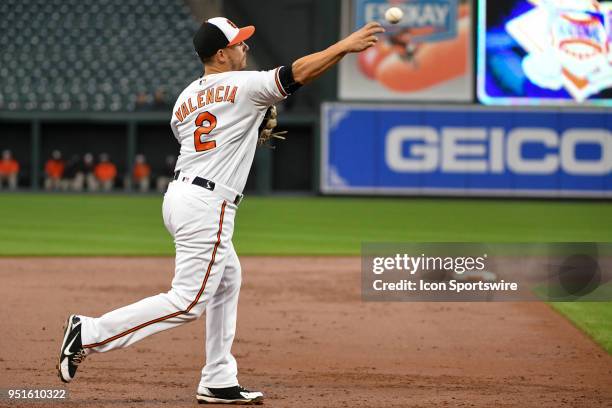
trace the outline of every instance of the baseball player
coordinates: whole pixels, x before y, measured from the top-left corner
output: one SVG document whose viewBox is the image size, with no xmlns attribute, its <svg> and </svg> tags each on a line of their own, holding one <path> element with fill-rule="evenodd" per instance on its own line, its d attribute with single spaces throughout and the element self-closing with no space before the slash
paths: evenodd
<svg viewBox="0 0 612 408">
<path fill-rule="evenodd" d="M 74 378 L 78 367 L 89 354 L 124 348 L 148 336 L 194 320 L 206 312 L 206 364 L 203 368 L 196 396 L 199 403 L 262 403 L 264 394 L 240 387 L 237 377 L 237 363 L 231 352 L 236 326 L 238 296 L 241 283 L 241 267 L 232 242 L 235 215 L 240 203 L 257 145 L 276 134 L 269 131 L 272 126 L 264 126 L 263 141 L 258 135 L 258 128 L 269 108 L 328 70 L 347 54 L 363 51 L 377 43 L 377 34 L 385 30 L 377 23 L 370 23 L 325 50 L 300 58 L 291 64 L 268 71 L 244 71 L 248 48 L 245 42 L 256 31 L 253 26 L 239 28 L 227 18 L 217 17 L 204 22 L 194 36 L 194 47 L 204 66 L 204 74 L 187 86 L 177 99 L 172 112 L 171 128 L 180 145 L 180 153 L 175 168 L 174 180 L 170 184 L 163 200 L 163 219 L 166 227 L 174 239 L 176 251 L 175 274 L 170 290 L 110 312 L 98 318 L 70 314 L 67 320 L 59 357 L 58 372 L 62 381 L 69 382 Z"/>
</svg>

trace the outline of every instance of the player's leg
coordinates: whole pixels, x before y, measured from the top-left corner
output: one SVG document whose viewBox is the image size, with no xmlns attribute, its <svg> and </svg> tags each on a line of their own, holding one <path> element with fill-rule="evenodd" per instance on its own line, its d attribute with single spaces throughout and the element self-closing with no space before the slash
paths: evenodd
<svg viewBox="0 0 612 408">
<path fill-rule="evenodd" d="M 230 252 L 235 210 L 228 207 L 223 200 L 210 198 L 210 206 L 199 198 L 183 194 L 177 194 L 176 189 L 195 188 L 199 187 L 176 182 L 164 200 L 164 217 L 166 225 L 174 237 L 176 249 L 175 274 L 171 291 L 144 299 L 136 303 L 108 313 L 97 319 L 83 318 L 83 347 L 99 352 L 125 347 L 154 333 L 165 330 L 198 318 L 204 312 L 205 302 L 213 296 L 221 280 L 227 259 Z"/>
<path fill-rule="evenodd" d="M 84 174 L 82 172 L 78 172 L 75 176 L 72 183 L 72 189 L 73 191 L 82 192 L 84 188 L 85 178 Z"/>
<path fill-rule="evenodd" d="M 150 178 L 148 177 L 143 177 L 139 182 L 140 191 L 144 193 L 148 192 L 149 190 L 150 182 Z"/>
<path fill-rule="evenodd" d="M 14 173 L 10 175 L 8 179 L 8 186 L 10 190 L 15 190 L 17 189 L 18 179 L 18 174 L 16 173 Z"/>
<path fill-rule="evenodd" d="M 207 305 L 206 312 L 206 364 L 202 371 L 202 375 L 196 398 L 199 402 L 210 403 L 224 403 L 241 404 L 262 403 L 264 398 L 263 393 L 245 389 L 238 384 L 237 373 L 237 363 L 231 353 L 231 349 L 236 329 L 237 307 L 241 280 L 241 268 L 238 258 L 232 245 L 221 281 L 217 290 Z"/>
<path fill-rule="evenodd" d="M 204 312 L 205 304 L 216 291 L 221 279 L 230 249 L 235 206 L 213 196 L 203 197 L 203 195 L 183 190 L 196 188 L 204 192 L 209 192 L 199 187 L 176 182 L 172 184 L 164 199 L 164 220 L 168 229 L 175 239 L 176 251 L 176 268 L 171 291 L 150 297 L 108 313 L 99 318 L 81 317 L 82 326 L 75 325 L 75 329 L 80 331 L 79 337 L 83 349 L 87 351 L 104 352 L 128 346 L 152 334 L 175 327 L 198 318 Z M 73 376 L 67 374 L 63 381 L 70 381 Z M 69 348 L 67 356 L 74 349 Z M 69 336 L 65 337 L 64 344 Z M 60 354 L 60 366 L 62 358 Z"/>
<path fill-rule="evenodd" d="M 164 176 L 159 178 L 158 186 L 158 190 L 163 193 L 164 192 L 167 190 L 168 186 L 171 181 L 171 178 L 167 177 Z"/>
<path fill-rule="evenodd" d="M 98 190 L 98 182 L 94 174 L 92 173 L 87 173 L 86 178 L 87 189 L 92 192 Z"/>
<path fill-rule="evenodd" d="M 231 353 L 231 349 L 236 329 L 237 309 L 239 293 L 241 282 L 241 267 L 232 243 L 221 281 L 215 293 L 206 307 L 206 364 L 202 371 L 202 376 L 199 387 L 207 387 L 220 388 L 233 386 L 238 384 L 237 375 L 237 363 Z"/>
</svg>

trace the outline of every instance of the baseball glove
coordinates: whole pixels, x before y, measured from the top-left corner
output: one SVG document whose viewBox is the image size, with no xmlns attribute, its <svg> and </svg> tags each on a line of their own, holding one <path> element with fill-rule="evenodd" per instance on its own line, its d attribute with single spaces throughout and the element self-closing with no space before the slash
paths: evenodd
<svg viewBox="0 0 612 408">
<path fill-rule="evenodd" d="M 273 131 L 277 125 L 277 118 L 278 114 L 275 105 L 268 108 L 259 129 L 258 146 L 265 146 L 274 149 L 270 142 L 273 138 L 280 139 L 284 140 L 286 138 L 283 135 L 287 134 L 287 131 Z"/>
</svg>

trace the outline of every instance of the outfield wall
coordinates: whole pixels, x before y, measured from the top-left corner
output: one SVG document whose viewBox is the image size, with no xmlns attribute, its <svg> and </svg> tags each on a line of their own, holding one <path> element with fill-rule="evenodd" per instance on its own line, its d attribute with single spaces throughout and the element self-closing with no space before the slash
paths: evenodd
<svg viewBox="0 0 612 408">
<path fill-rule="evenodd" d="M 494 108 L 478 106 L 409 106 L 346 104 L 323 105 L 321 120 L 321 189 L 324 193 L 349 194 L 524 196 L 529 197 L 579 197 L 612 198 L 612 117 L 607 110 L 584 110 L 521 108 Z"/>
</svg>

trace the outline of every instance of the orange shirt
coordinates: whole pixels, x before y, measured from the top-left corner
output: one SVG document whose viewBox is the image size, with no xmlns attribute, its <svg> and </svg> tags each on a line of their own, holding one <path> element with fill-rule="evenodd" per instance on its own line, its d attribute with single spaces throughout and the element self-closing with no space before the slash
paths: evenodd
<svg viewBox="0 0 612 408">
<path fill-rule="evenodd" d="M 8 176 L 13 174 L 17 174 L 19 171 L 19 166 L 18 162 L 14 159 L 10 159 L 6 160 L 0 160 L 0 176 Z"/>
<path fill-rule="evenodd" d="M 47 175 L 51 178 L 56 179 L 61 179 L 64 171 L 64 161 L 60 160 L 49 159 L 46 163 L 45 167 L 45 171 Z"/>
<path fill-rule="evenodd" d="M 136 163 L 134 167 L 133 173 L 133 177 L 136 181 L 140 181 L 142 179 L 150 176 L 151 172 L 150 166 L 148 164 L 142 163 Z"/>
<path fill-rule="evenodd" d="M 98 163 L 95 168 L 94 173 L 97 179 L 101 181 L 107 181 L 112 180 L 116 177 L 117 173 L 116 166 L 112 163 L 108 162 Z"/>
</svg>

